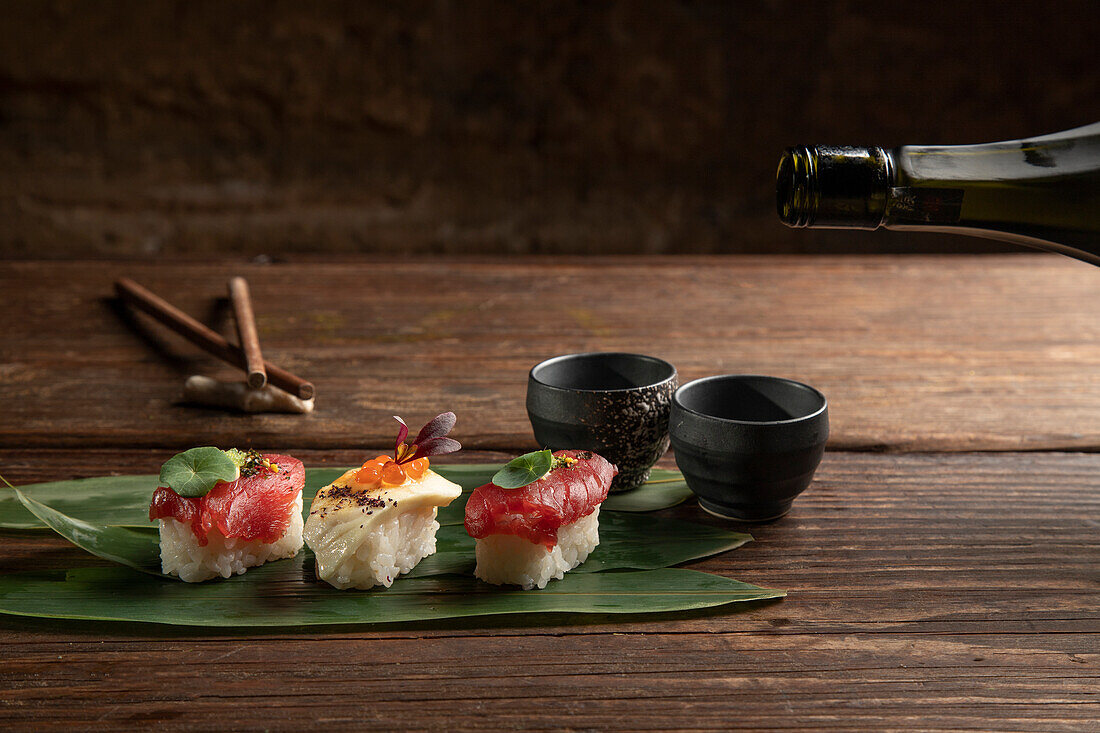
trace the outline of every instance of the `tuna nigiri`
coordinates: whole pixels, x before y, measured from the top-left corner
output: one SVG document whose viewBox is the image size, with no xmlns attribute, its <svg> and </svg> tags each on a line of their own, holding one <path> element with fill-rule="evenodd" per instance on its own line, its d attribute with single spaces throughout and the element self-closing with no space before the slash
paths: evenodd
<svg viewBox="0 0 1100 733">
<path fill-rule="evenodd" d="M 562 579 L 565 573 L 581 564 L 598 544 L 598 520 L 600 504 L 606 499 L 612 480 L 617 473 L 616 467 L 602 457 L 589 451 L 565 450 L 553 453 L 551 468 L 544 476 L 520 488 L 506 489 L 491 482 L 474 490 L 466 505 L 465 528 L 476 541 L 476 576 L 489 583 L 521 585 L 524 589 L 544 588 L 550 579 Z"/>
<path fill-rule="evenodd" d="M 196 449 L 229 455 L 229 467 L 236 463 L 237 477 L 231 480 L 209 480 L 196 488 L 194 479 L 185 487 L 159 486 L 153 494 L 149 515 L 151 520 L 159 520 L 162 572 L 177 575 L 187 582 L 198 582 L 218 576 L 227 577 L 276 559 L 295 556 L 303 546 L 302 491 L 305 477 L 304 466 L 299 460 L 286 455 L 236 451 L 225 452 L 210 448 Z"/>
</svg>

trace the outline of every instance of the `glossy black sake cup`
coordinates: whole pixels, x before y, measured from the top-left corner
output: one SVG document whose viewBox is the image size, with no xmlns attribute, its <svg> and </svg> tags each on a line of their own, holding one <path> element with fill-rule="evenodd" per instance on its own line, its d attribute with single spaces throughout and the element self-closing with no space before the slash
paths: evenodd
<svg viewBox="0 0 1100 733">
<path fill-rule="evenodd" d="M 794 499 L 807 488 L 822 457 L 829 432 L 827 399 L 821 392 L 803 383 L 775 377 L 752 375 L 728 375 L 700 379 L 681 386 L 674 394 L 670 422 L 671 441 L 678 467 L 704 510 L 722 518 L 757 522 L 777 519 L 788 512 Z"/>
<path fill-rule="evenodd" d="M 613 492 L 631 490 L 647 480 L 653 464 L 666 452 L 669 445 L 668 428 L 672 394 L 677 387 L 677 371 L 670 363 L 654 357 L 628 353 L 603 353 L 597 352 L 558 356 L 539 363 L 529 373 L 526 405 L 536 441 L 542 446 L 555 450 L 577 449 L 594 451 L 616 465 L 619 471 L 611 486 Z"/>
</svg>

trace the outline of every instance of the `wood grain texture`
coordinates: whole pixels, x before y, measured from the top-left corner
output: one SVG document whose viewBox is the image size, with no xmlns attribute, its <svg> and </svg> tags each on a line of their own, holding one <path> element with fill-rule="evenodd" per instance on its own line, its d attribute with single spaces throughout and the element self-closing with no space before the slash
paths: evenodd
<svg viewBox="0 0 1100 733">
<path fill-rule="evenodd" d="M 458 412 L 463 461 L 498 460 L 533 445 L 522 406 L 526 370 L 541 358 L 570 351 L 623 349 L 653 353 L 677 364 L 683 380 L 720 372 L 759 372 L 802 378 L 829 396 L 834 434 L 816 481 L 783 521 L 749 528 L 757 542 L 690 566 L 789 591 L 789 598 L 739 609 L 624 619 L 562 616 L 257 633 L 0 617 L 0 729 L 245 729 L 362 728 L 402 730 L 591 729 L 750 729 L 1095 731 L 1100 714 L 1100 526 L 1099 455 L 1100 439 L 1100 341 L 1095 268 L 1050 255 L 1017 257 L 592 259 L 301 261 L 265 266 L 229 262 L 0 262 L 0 397 L 7 408 L 0 429 L 0 473 L 17 483 L 154 470 L 175 450 L 202 442 L 285 450 L 312 465 L 346 465 L 390 444 L 392 413 L 415 423 L 448 408 Z M 318 384 L 318 410 L 310 416 L 237 416 L 175 404 L 184 378 L 193 371 L 232 378 L 235 374 L 155 324 L 120 309 L 109 299 L 114 278 L 132 276 L 226 335 L 233 328 L 222 290 L 229 274 L 250 279 L 266 355 Z M 0 532 L 0 573 L 101 563 L 47 533 Z M 666 515 L 717 524 L 689 503 Z"/>
<path fill-rule="evenodd" d="M 598 729 L 748 729 L 1093 731 L 1100 716 L 1100 548 L 1098 534 L 1100 455 L 1064 453 L 882 454 L 830 452 L 812 486 L 783 521 L 751 527 L 756 543 L 690 566 L 789 589 L 789 597 L 736 612 L 714 611 L 624 620 L 565 616 L 533 621 L 512 618 L 299 632 L 243 633 L 118 624 L 84 624 L 0 617 L 0 723 L 9 730 L 112 729 L 149 725 L 171 731 L 197 728 L 295 730 L 323 725 L 391 730 Z M 0 450 L 0 464 L 15 482 L 154 470 L 164 456 L 155 450 Z M 100 562 L 43 533 L 0 534 L 4 549 L 1 571 Z M 361 452 L 294 450 L 309 465 L 349 463 Z M 690 504 L 666 514 L 703 523 L 717 522 Z M 466 460 L 499 460 L 500 454 L 466 453 Z"/>
<path fill-rule="evenodd" d="M 850 0 L 731 2 L 508 2 L 300 3 L 114 0 L 90 4 L 48 0 L 7 0 L 0 32 L 0 256 L 166 256 L 302 252 L 607 253 L 867 251 L 905 247 L 1008 249 L 976 239 L 785 230 L 775 217 L 774 174 L 782 149 L 797 144 L 958 144 L 1025 137 L 1067 129 L 1100 118 L 1100 75 L 1096 71 L 1093 0 L 1031 0 L 922 3 L 919 13 Z"/>
<path fill-rule="evenodd" d="M 800 379 L 820 388 L 830 399 L 833 450 L 1097 450 L 1100 446 L 1100 319 L 1095 295 L 1100 276 L 1096 268 L 1050 254 L 996 257 L 743 257 L 480 260 L 460 259 L 301 261 L 275 265 L 180 262 L 0 262 L 0 307 L 5 335 L 0 346 L 0 398 L 7 407 L 0 429 L 0 447 L 189 447 L 197 443 L 236 443 L 247 435 L 255 445 L 325 449 L 388 446 L 393 413 L 420 423 L 446 408 L 460 415 L 456 436 L 470 448 L 511 450 L 535 447 L 524 411 L 525 374 L 533 364 L 555 354 L 594 350 L 636 351 L 661 356 L 679 367 L 681 381 L 719 373 L 764 373 Z M 233 379 L 240 377 L 175 336 L 110 300 L 112 280 L 131 276 L 225 335 L 233 329 L 222 294 L 226 277 L 239 273 L 249 277 L 266 357 L 317 384 L 317 411 L 309 416 L 235 415 L 177 404 L 185 377 L 197 372 Z"/>
</svg>

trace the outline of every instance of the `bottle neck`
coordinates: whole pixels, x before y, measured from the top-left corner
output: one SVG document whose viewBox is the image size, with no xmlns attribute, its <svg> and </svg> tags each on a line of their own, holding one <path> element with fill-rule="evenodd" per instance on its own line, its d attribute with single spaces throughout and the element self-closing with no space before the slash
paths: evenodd
<svg viewBox="0 0 1100 733">
<path fill-rule="evenodd" d="M 790 227 L 810 227 L 876 229 L 884 222 L 890 188 L 894 185 L 895 168 L 891 153 L 880 147 L 802 146 L 788 149 L 781 157 L 777 174 L 777 211 L 782 221 Z"/>
<path fill-rule="evenodd" d="M 1100 266 L 1100 123 L 1037 138 L 964 146 L 906 146 L 890 150 L 877 147 L 808 146 L 791 148 L 781 158 L 777 174 L 777 210 L 782 221 L 791 227 L 912 230 L 993 238 L 1062 253 Z"/>
</svg>

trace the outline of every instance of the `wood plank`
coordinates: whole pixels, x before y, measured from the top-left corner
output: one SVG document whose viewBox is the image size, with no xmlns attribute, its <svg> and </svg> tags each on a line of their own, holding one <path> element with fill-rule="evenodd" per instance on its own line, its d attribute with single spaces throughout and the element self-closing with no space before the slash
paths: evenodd
<svg viewBox="0 0 1100 733">
<path fill-rule="evenodd" d="M 261 727 L 288 731 L 326 723 L 387 729 L 754 729 L 1093 730 L 1100 715 L 1100 591 L 1098 530 L 1100 455 L 1074 453 L 884 454 L 828 452 L 814 484 L 782 521 L 751 527 L 755 543 L 691 566 L 789 590 L 789 598 L 744 609 L 624 619 L 581 617 L 477 619 L 453 623 L 243 633 L 137 625 L 54 622 L 0 616 L 0 720 L 5 728 L 98 729 L 157 723 L 164 729 Z M 0 450 L 0 465 L 17 481 L 154 470 L 163 455 L 160 451 Z M 98 562 L 42 533 L 4 533 L 4 571 Z M 309 465 L 349 463 L 359 452 L 295 450 Z M 666 513 L 702 523 L 719 523 L 689 504 Z"/>
<path fill-rule="evenodd" d="M 472 448 L 508 450 L 534 447 L 522 405 L 527 369 L 553 354 L 590 350 L 624 350 L 653 353 L 677 364 L 683 381 L 713 373 L 766 373 L 801 379 L 821 388 L 831 400 L 833 450 L 1097 450 L 1100 446 L 1100 328 L 1095 295 L 1098 273 L 1091 266 L 1050 255 L 1004 257 L 814 258 L 493 259 L 305 261 L 269 266 L 238 263 L 0 262 L 0 304 L 6 334 L 0 347 L 0 397 L 7 407 L 0 431 L 0 447 L 126 447 L 179 448 L 201 442 L 234 443 L 249 435 L 256 445 L 328 449 L 387 445 L 395 412 L 415 422 L 448 408 L 460 414 L 457 436 Z M 308 416 L 241 416 L 177 405 L 184 377 L 195 372 L 231 377 L 234 373 L 153 324 L 119 309 L 109 298 L 114 277 L 132 277 L 233 338 L 222 296 L 226 279 L 244 273 L 252 286 L 265 355 L 318 384 L 317 412 Z"/>
</svg>

